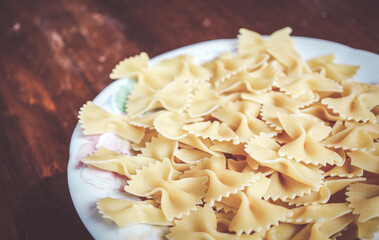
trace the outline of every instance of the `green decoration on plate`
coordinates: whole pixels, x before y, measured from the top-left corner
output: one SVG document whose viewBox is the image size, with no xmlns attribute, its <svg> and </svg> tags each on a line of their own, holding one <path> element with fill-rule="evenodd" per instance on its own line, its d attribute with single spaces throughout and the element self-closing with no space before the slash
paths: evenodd
<svg viewBox="0 0 379 240">
<path fill-rule="evenodd" d="M 128 79 L 128 80 L 125 84 L 121 85 L 115 94 L 115 105 L 117 109 L 121 112 L 125 112 L 126 109 L 125 108 L 127 100 L 127 99 L 133 88 L 133 85 L 138 81 L 135 79 Z"/>
</svg>

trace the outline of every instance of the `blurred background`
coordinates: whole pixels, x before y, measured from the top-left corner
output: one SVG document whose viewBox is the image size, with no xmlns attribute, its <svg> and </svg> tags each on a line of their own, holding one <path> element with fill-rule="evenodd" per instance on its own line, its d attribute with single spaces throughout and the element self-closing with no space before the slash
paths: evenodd
<svg viewBox="0 0 379 240">
<path fill-rule="evenodd" d="M 283 27 L 290 26 L 294 35 L 328 40 L 379 54 L 379 0 L 291 0 L 287 1 L 273 0 L 260 1 L 204 0 L 179 1 L 167 0 L 63 0 L 54 1 L 40 0 L 0 0 L 0 172 L 0 239 L 92 239 L 78 216 L 72 203 L 67 184 L 67 168 L 70 138 L 77 121 L 77 112 L 86 101 L 92 99 L 106 86 L 111 83 L 109 73 L 120 60 L 144 51 L 151 57 L 190 44 L 215 39 L 236 37 L 240 28 L 244 27 L 262 34 L 269 34 Z"/>
</svg>

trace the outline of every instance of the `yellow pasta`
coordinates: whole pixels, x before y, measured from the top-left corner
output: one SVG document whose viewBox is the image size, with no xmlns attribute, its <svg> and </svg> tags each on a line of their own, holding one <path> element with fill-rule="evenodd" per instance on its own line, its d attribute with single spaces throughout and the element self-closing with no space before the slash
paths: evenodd
<svg viewBox="0 0 379 240">
<path fill-rule="evenodd" d="M 176 180 L 173 179 L 173 166 L 167 158 L 161 161 L 137 171 L 136 175 L 131 176 L 131 180 L 128 181 L 128 185 L 124 187 L 126 192 L 142 197 L 148 197 L 153 198 L 152 194 L 160 199 L 161 206 L 163 213 L 167 219 L 171 221 L 176 217 L 179 218 L 183 215 L 187 215 L 190 211 L 195 209 L 197 204 L 201 204 L 201 198 L 205 196 L 204 192 L 207 188 L 205 184 L 207 178 L 203 176 L 187 177 Z"/>
<path fill-rule="evenodd" d="M 225 105 L 226 103 L 235 99 L 239 96 L 237 95 L 222 95 L 218 93 L 208 84 L 200 84 L 200 85 L 192 98 L 190 104 L 188 108 L 188 112 L 191 117 L 198 117 L 207 115 L 221 106 Z"/>
<path fill-rule="evenodd" d="M 111 79 L 132 78 L 137 80 L 126 101 L 126 113 L 112 114 L 89 102 L 82 107 L 79 114 L 81 126 L 85 135 L 103 134 L 111 131 L 130 143 L 128 156 L 100 146 L 91 154 L 81 160 L 85 164 L 125 176 L 128 180 L 124 187 L 125 198 L 101 198 L 97 203 L 100 214 L 122 228 L 135 224 L 146 224 L 167 226 L 168 240 L 227 239 L 334 239 L 347 236 L 354 238 L 372 238 L 379 228 L 379 87 L 351 81 L 359 67 L 334 62 L 334 55 L 326 55 L 306 60 L 301 58 L 290 36 L 292 29 L 284 28 L 265 38 L 253 31 L 241 29 L 238 38 L 237 52 L 226 52 L 207 62 L 196 64 L 193 56 L 185 55 L 167 59 L 152 65 L 149 56 L 145 53 L 123 60 L 115 67 L 110 75 Z M 142 201 L 129 200 L 130 194 Z"/>
<path fill-rule="evenodd" d="M 228 141 L 237 139 L 238 137 L 231 128 L 230 128 L 225 124 L 223 124 L 218 121 L 214 121 L 212 122 L 209 121 L 205 122 L 195 123 L 188 125 L 184 126 L 183 129 L 187 130 L 189 133 L 194 135 L 197 137 L 208 138 L 212 140 L 224 141 Z"/>
<path fill-rule="evenodd" d="M 216 90 L 221 93 L 226 92 L 251 92 L 255 93 L 264 92 L 270 90 L 274 82 L 278 76 L 278 71 L 275 62 L 267 63 L 266 62 L 269 56 L 267 55 L 260 55 L 263 57 L 253 65 L 248 66 L 252 69 L 247 69 L 236 74 L 226 79 L 215 87 Z"/>
<path fill-rule="evenodd" d="M 284 156 L 295 159 L 298 163 L 299 161 L 312 164 L 316 166 L 320 164 L 324 166 L 327 164 L 334 165 L 340 165 L 343 159 L 335 152 L 324 147 L 320 142 L 328 136 L 332 129 L 331 127 L 325 126 L 323 122 L 311 115 L 303 114 L 292 114 L 292 115 L 277 113 L 278 117 L 284 130 L 291 139 L 279 148 L 278 154 L 283 157 Z"/>
<path fill-rule="evenodd" d="M 158 67 L 162 67 L 170 70 L 170 72 L 174 75 L 174 79 L 181 79 L 187 81 L 191 84 L 197 84 L 205 81 L 209 79 L 212 75 L 210 71 L 203 67 L 195 64 L 192 62 L 194 61 L 193 56 L 187 55 L 183 55 L 171 59 L 167 59 L 162 61 L 155 66 Z"/>
<path fill-rule="evenodd" d="M 289 201 L 290 206 L 291 205 L 296 204 L 296 206 L 300 206 L 302 205 L 306 206 L 311 204 L 322 203 L 327 203 L 333 195 L 334 194 L 344 189 L 351 184 L 355 182 L 367 180 L 364 178 L 357 177 L 355 178 L 349 178 L 333 177 L 329 177 L 324 180 L 324 182 L 319 191 L 315 192 L 312 192 L 303 196 L 297 197 L 294 199 Z"/>
<path fill-rule="evenodd" d="M 179 79 L 169 83 L 161 89 L 157 90 L 153 89 L 147 84 L 136 84 L 129 97 L 127 102 L 126 107 L 128 114 L 134 118 L 142 115 L 162 107 L 168 110 L 176 112 L 181 112 L 188 106 L 190 97 L 190 89 L 188 84 L 183 80 Z M 180 91 L 176 90 L 180 89 Z"/>
<path fill-rule="evenodd" d="M 216 86 L 225 81 L 225 79 L 230 77 L 244 70 L 249 67 L 249 65 L 253 64 L 258 61 L 256 59 L 260 60 L 260 56 L 253 54 L 255 55 L 246 54 L 234 55 L 230 53 L 226 53 L 207 63 L 203 64 L 204 67 L 209 70 L 213 73 L 213 75 L 210 81 L 212 84 Z"/>
<path fill-rule="evenodd" d="M 111 150 L 110 150 L 103 147 L 96 151 L 92 154 L 82 159 L 81 161 L 86 164 L 108 171 L 115 172 L 119 174 L 130 178 L 132 175 L 136 174 L 136 169 L 142 169 L 142 167 L 147 166 L 151 163 L 155 163 L 156 160 L 152 158 L 143 156 L 133 156 L 123 155 Z"/>
<path fill-rule="evenodd" d="M 365 85 L 359 83 L 351 82 L 345 82 L 341 85 L 343 86 L 343 90 L 340 96 L 336 97 L 325 98 L 321 100 L 322 104 L 326 105 L 341 116 L 343 119 L 350 120 L 368 122 L 366 121 L 376 122 L 375 115 L 369 110 L 378 104 L 379 100 L 379 87 L 369 87 Z"/>
<path fill-rule="evenodd" d="M 208 176 L 208 184 L 207 182 L 208 189 L 206 194 L 204 200 L 212 206 L 214 203 L 214 201 L 221 201 L 222 197 L 228 196 L 232 193 L 236 193 L 237 191 L 242 189 L 249 185 L 258 179 L 258 177 L 255 173 L 251 172 L 246 172 L 242 173 L 233 171 L 226 168 L 226 161 L 225 157 L 211 157 L 200 162 L 194 167 L 184 173 L 183 177 L 189 177 Z"/>
<path fill-rule="evenodd" d="M 91 102 L 87 102 L 81 109 L 79 113 L 79 121 L 83 129 L 84 134 L 90 135 L 93 134 L 100 134 L 108 132 L 112 132 L 117 134 L 121 137 L 136 143 L 139 143 L 142 139 L 144 135 L 145 130 L 142 128 L 134 126 L 130 123 L 130 117 L 125 115 L 117 115 L 109 113 L 102 109 L 98 106 Z"/>
<path fill-rule="evenodd" d="M 119 227 L 124 227 L 132 223 L 139 223 L 157 225 L 172 225 L 172 222 L 167 220 L 162 211 L 156 202 L 152 200 L 138 201 L 133 201 L 125 199 L 103 198 L 98 201 L 97 205 L 99 212 L 103 214 L 104 218 L 108 218 L 115 222 Z M 130 218 L 131 215 L 134 218 Z"/>
<path fill-rule="evenodd" d="M 314 71 L 317 72 L 323 72 L 325 77 L 327 77 L 339 83 L 341 83 L 350 79 L 353 78 L 357 71 L 360 67 L 359 66 L 355 66 L 344 64 L 339 64 L 334 62 L 335 57 L 334 54 L 329 54 L 331 55 L 327 55 L 314 58 L 307 61 L 308 66 Z"/>
</svg>

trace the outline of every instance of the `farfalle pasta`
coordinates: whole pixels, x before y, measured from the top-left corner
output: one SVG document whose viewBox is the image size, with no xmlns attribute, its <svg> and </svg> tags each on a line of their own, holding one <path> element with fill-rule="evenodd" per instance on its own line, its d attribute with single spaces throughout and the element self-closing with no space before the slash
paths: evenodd
<svg viewBox="0 0 379 240">
<path fill-rule="evenodd" d="M 216 118 L 225 123 L 231 128 L 238 137 L 238 139 L 233 139 L 235 144 L 239 142 L 247 142 L 247 140 L 261 133 L 266 133 L 270 135 L 277 135 L 276 131 L 267 125 L 265 122 L 258 118 L 260 112 L 261 104 L 255 102 L 247 101 L 235 101 L 237 102 L 232 102 L 218 109 L 211 114 L 211 116 Z"/>
<path fill-rule="evenodd" d="M 113 114 L 90 102 L 86 103 L 79 112 L 80 123 L 85 135 L 94 135 L 112 132 L 130 143 L 128 154 L 101 147 L 81 160 L 84 164 L 124 176 L 127 180 L 119 198 L 107 197 L 98 200 L 97 205 L 100 214 L 122 228 L 127 228 L 134 224 L 149 224 L 169 227 L 166 237 L 170 240 L 195 239 L 337 239 L 372 238 L 379 229 L 379 86 L 354 82 L 353 78 L 359 67 L 334 62 L 334 54 L 303 60 L 290 36 L 292 30 L 285 27 L 266 38 L 255 32 L 245 29 L 239 30 L 237 52 L 226 52 L 207 62 L 196 63 L 194 56 L 184 55 L 166 59 L 153 65 L 146 53 L 122 60 L 110 74 L 111 79 L 128 78 L 134 79 L 133 88 L 125 100 L 125 113 Z"/>
<path fill-rule="evenodd" d="M 259 178 L 255 173 L 251 172 L 242 172 L 242 173 L 226 169 L 226 160 L 224 156 L 220 157 L 212 157 L 204 160 L 200 162 L 189 170 L 185 172 L 183 176 L 187 177 L 206 176 L 209 178 L 207 183 L 208 189 L 203 200 L 211 205 L 213 205 L 215 201 L 221 201 L 222 197 L 228 196 L 232 193 L 236 193 L 237 191 L 242 189 L 254 182 Z"/>
<path fill-rule="evenodd" d="M 314 102 L 313 95 L 302 95 L 297 98 L 293 98 L 289 96 L 282 92 L 276 91 L 272 91 L 259 94 L 251 94 L 243 93 L 241 96 L 243 99 L 255 102 L 261 103 L 262 107 L 260 113 L 261 118 L 272 127 L 279 131 L 279 132 L 284 129 L 279 120 L 277 113 L 286 113 L 288 114 L 300 112 L 300 108 L 306 106 Z"/>
<path fill-rule="evenodd" d="M 275 62 L 267 63 L 268 55 L 261 55 L 262 59 L 259 59 L 256 64 L 249 67 L 252 69 L 248 69 L 241 71 L 230 77 L 225 79 L 224 81 L 216 85 L 215 88 L 219 93 L 226 92 L 252 92 L 257 93 L 266 91 L 270 90 L 272 85 L 277 78 L 278 72 L 275 66 Z M 261 80 L 264 79 L 264 81 Z"/>
<path fill-rule="evenodd" d="M 91 102 L 87 102 L 81 109 L 79 113 L 79 121 L 83 129 L 83 133 L 88 135 L 95 134 L 100 134 L 108 132 L 112 132 L 127 140 L 129 140 L 136 143 L 140 142 L 144 135 L 145 129 L 137 127 L 129 123 L 130 117 L 125 115 L 120 115 L 112 114 L 102 109 L 98 106 Z"/>
<path fill-rule="evenodd" d="M 317 72 L 324 76 L 334 80 L 335 81 L 339 83 L 341 83 L 353 78 L 357 71 L 360 67 L 359 66 L 355 66 L 344 64 L 342 64 L 334 62 L 335 58 L 334 54 L 330 54 L 328 55 L 321 56 L 311 59 L 307 60 L 307 65 L 311 68 L 313 72 Z"/>
<path fill-rule="evenodd" d="M 188 83 L 183 80 L 179 79 L 169 83 L 161 89 L 156 90 L 152 88 L 146 84 L 136 84 L 134 88 L 129 96 L 126 106 L 127 111 L 132 117 L 136 117 L 149 112 L 155 110 L 159 108 L 163 108 L 175 112 L 181 112 L 188 106 L 190 98 L 190 94 L 191 90 Z M 181 91 L 177 91 L 178 88 Z"/>
<path fill-rule="evenodd" d="M 201 84 L 195 92 L 191 100 L 191 102 L 188 108 L 188 112 L 191 117 L 197 117 L 204 116 L 209 114 L 221 106 L 225 105 L 228 102 L 232 101 L 239 96 L 234 94 L 230 95 L 224 95 L 220 94 L 213 89 L 209 84 L 205 84 Z"/>
<path fill-rule="evenodd" d="M 171 59 L 167 59 L 162 61 L 155 66 L 162 67 L 170 70 L 174 77 L 174 79 L 181 79 L 188 82 L 192 85 L 193 84 L 197 84 L 205 81 L 209 79 L 212 75 L 211 71 L 201 66 L 194 64 L 193 56 L 187 55 L 183 55 Z"/>
<path fill-rule="evenodd" d="M 131 180 L 127 181 L 129 185 L 125 186 L 125 191 L 140 197 L 158 198 L 164 215 L 171 222 L 175 217 L 179 218 L 183 215 L 187 215 L 190 211 L 195 209 L 198 204 L 202 203 L 202 199 L 205 195 L 207 177 L 203 176 L 187 177 L 176 180 L 173 179 L 173 168 L 170 161 L 166 158 L 162 162 L 158 161 L 154 164 L 152 164 L 140 170 L 137 170 L 136 175 L 131 176 Z"/>
<path fill-rule="evenodd" d="M 332 110 L 340 115 L 343 119 L 350 120 L 365 122 L 369 121 L 375 123 L 376 121 L 375 115 L 369 110 L 378 105 L 379 99 L 379 87 L 368 86 L 360 83 L 350 82 L 345 82 L 341 85 L 343 86 L 343 90 L 340 96 L 334 97 L 330 97 L 322 99 L 321 103 L 325 105 Z"/>
<path fill-rule="evenodd" d="M 311 115 L 303 114 L 292 114 L 292 115 L 277 113 L 280 122 L 290 139 L 289 141 L 284 143 L 277 152 L 281 157 L 286 156 L 287 158 L 294 159 L 298 162 L 304 162 L 308 164 L 318 165 L 320 164 L 324 166 L 327 164 L 332 165 L 341 165 L 342 160 L 343 160 L 339 154 L 326 148 L 325 146 L 321 144 L 321 141 L 327 137 L 332 130 L 332 127 L 325 126 L 323 122 Z"/>
<path fill-rule="evenodd" d="M 153 200 L 138 201 L 134 201 L 126 199 L 119 199 L 106 197 L 99 200 L 98 205 L 99 212 L 103 214 L 104 218 L 108 218 L 115 222 L 119 227 L 124 227 L 130 224 L 143 223 L 141 224 L 163 225 L 163 226 L 172 225 L 172 222 L 166 218 L 158 204 Z M 133 215 L 133 218 L 128 217 Z"/>
</svg>

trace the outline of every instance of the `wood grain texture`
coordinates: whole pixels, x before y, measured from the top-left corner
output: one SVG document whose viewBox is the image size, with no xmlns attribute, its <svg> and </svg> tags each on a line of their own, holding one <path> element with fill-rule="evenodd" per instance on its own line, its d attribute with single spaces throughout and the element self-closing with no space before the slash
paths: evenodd
<svg viewBox="0 0 379 240">
<path fill-rule="evenodd" d="M 70 138 L 77 121 L 77 113 L 82 104 L 94 97 L 111 82 L 108 76 L 114 65 L 124 58 L 146 51 L 151 57 L 179 47 L 207 40 L 236 37 L 239 28 L 244 27 L 266 35 L 285 26 L 293 27 L 293 35 L 319 38 L 337 42 L 356 48 L 379 53 L 379 14 L 379 0 L 293 0 L 289 1 L 271 0 L 264 1 L 238 0 L 179 1 L 167 0 L 79 0 L 48 1 L 44 0 L 0 0 L 0 156 L 0 203 L 1 221 L 10 224 L 0 224 L 1 239 L 92 239 L 80 220 L 71 201 L 67 184 L 67 166 Z"/>
</svg>

